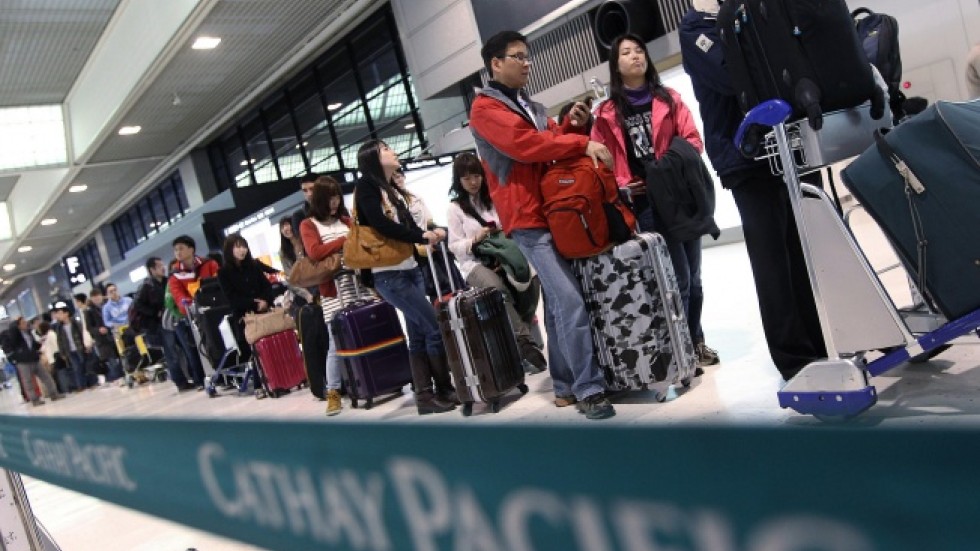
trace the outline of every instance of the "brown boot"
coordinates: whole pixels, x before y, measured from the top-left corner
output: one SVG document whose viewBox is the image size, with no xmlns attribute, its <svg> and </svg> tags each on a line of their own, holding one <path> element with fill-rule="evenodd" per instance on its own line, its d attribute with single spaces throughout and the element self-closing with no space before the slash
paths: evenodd
<svg viewBox="0 0 980 551">
<path fill-rule="evenodd" d="M 451 374 L 445 354 L 438 355 L 429 355 L 427 359 L 431 368 L 433 378 L 435 382 L 436 395 L 443 401 L 456 405 L 461 404 L 452 382 Z"/>
<path fill-rule="evenodd" d="M 455 409 L 455 405 L 451 402 L 441 399 L 434 391 L 432 379 L 433 375 L 428 356 L 425 352 L 410 352 L 409 357 L 415 391 L 416 403 L 419 415 L 423 415 L 431 413 L 442 413 Z"/>
</svg>

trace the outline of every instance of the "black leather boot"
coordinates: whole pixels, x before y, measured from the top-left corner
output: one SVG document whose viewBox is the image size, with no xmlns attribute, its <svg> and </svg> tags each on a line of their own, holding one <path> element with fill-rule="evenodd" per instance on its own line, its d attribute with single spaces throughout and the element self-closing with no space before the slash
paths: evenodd
<svg viewBox="0 0 980 551">
<path fill-rule="evenodd" d="M 423 415 L 431 413 L 442 413 L 455 409 L 455 405 L 438 397 L 433 388 L 433 377 L 428 355 L 424 352 L 410 352 L 409 357 L 415 391 L 416 404 L 419 415 Z"/>
<path fill-rule="evenodd" d="M 438 355 L 429 355 L 428 360 L 435 383 L 436 393 L 439 398 L 447 402 L 457 405 L 461 404 L 452 382 L 451 374 L 445 354 L 445 353 Z"/>
</svg>

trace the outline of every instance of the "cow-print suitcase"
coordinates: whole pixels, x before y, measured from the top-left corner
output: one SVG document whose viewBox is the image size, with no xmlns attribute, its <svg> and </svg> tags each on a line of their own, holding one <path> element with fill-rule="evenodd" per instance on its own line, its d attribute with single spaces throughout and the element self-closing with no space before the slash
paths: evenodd
<svg viewBox="0 0 980 551">
<path fill-rule="evenodd" d="M 664 238 L 657 233 L 641 233 L 630 240 L 596 256 L 573 261 L 574 271 L 582 285 L 587 309 L 590 315 L 595 353 L 610 390 L 629 390 L 650 389 L 656 391 L 658 399 L 663 400 L 670 385 L 678 383 L 689 385 L 698 365 L 675 275 Z"/>
</svg>

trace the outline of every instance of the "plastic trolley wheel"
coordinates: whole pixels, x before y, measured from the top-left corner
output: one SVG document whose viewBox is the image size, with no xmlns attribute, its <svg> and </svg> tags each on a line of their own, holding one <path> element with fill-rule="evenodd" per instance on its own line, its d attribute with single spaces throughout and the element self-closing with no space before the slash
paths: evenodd
<svg viewBox="0 0 980 551">
<path fill-rule="evenodd" d="M 495 400 L 491 402 L 490 403 L 490 409 L 492 413 L 499 413 L 501 409 L 501 404 L 499 400 Z"/>
<path fill-rule="evenodd" d="M 680 384 L 685 388 L 689 388 L 691 385 L 693 381 L 693 377 L 689 377 L 687 378 L 681 379 Z"/>
<path fill-rule="evenodd" d="M 529 388 L 526 384 L 522 383 L 516 387 L 522 395 L 527 393 L 529 392 Z"/>
<path fill-rule="evenodd" d="M 461 412 L 464 417 L 468 417 L 472 415 L 473 403 L 474 402 L 468 401 L 462 405 Z"/>
</svg>

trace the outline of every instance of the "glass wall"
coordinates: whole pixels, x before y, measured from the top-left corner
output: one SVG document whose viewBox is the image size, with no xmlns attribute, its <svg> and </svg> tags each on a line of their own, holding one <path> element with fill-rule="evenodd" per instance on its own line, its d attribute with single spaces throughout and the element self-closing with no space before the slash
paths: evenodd
<svg viewBox="0 0 980 551">
<path fill-rule="evenodd" d="M 410 77 L 407 70 L 390 7 L 386 6 L 268 97 L 208 147 L 219 191 L 297 177 L 307 172 L 328 173 L 356 169 L 356 148 L 367 139 L 383 139 L 405 159 L 420 154 L 425 146 L 425 138 Z"/>
<path fill-rule="evenodd" d="M 127 252 L 148 238 L 165 229 L 190 211 L 182 180 L 178 172 L 174 172 L 171 176 L 162 181 L 157 187 L 149 192 L 127 211 L 115 219 L 111 225 L 121 255 L 124 259 Z M 94 275 L 100 273 L 102 269 L 88 274 Z"/>
</svg>

